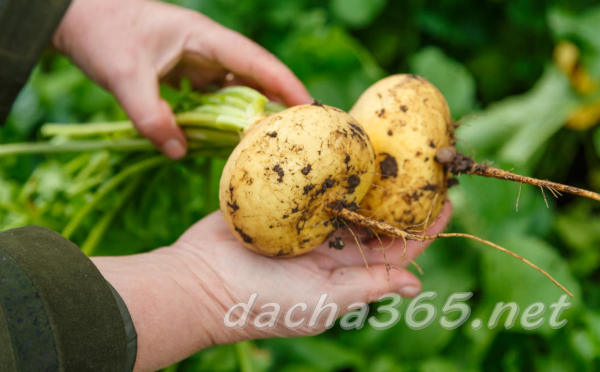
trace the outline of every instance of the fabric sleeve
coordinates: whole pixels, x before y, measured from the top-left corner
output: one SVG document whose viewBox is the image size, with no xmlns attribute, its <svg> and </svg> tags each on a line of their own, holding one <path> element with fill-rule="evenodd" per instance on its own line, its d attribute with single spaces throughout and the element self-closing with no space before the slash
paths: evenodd
<svg viewBox="0 0 600 372">
<path fill-rule="evenodd" d="M 20 90 L 26 82 L 33 68 L 37 62 L 43 50 L 47 45 L 71 2 L 70 0 L 0 0 L 0 126 L 4 123 L 12 105 Z"/>
<path fill-rule="evenodd" d="M 91 261 L 72 243 L 57 233 L 42 227 L 31 226 L 0 232 L 0 371 L 57 371 L 64 372 L 107 371 L 133 371 L 137 350 L 137 336 L 129 313 L 124 302 Z"/>
</svg>

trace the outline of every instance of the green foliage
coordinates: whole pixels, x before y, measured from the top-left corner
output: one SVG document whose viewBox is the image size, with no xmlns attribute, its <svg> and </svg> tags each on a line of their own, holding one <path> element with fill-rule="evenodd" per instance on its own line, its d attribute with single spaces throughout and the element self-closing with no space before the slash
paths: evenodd
<svg viewBox="0 0 600 372">
<path fill-rule="evenodd" d="M 411 70 L 417 75 L 425 77 L 440 90 L 446 99 L 451 109 L 451 112 L 454 118 L 459 118 L 473 111 L 476 102 L 475 97 L 475 80 L 469 71 L 461 64 L 447 57 L 441 49 L 434 47 L 424 47 L 410 59 Z"/>
<path fill-rule="evenodd" d="M 348 110 L 363 90 L 378 79 L 391 73 L 415 73 L 426 77 L 442 90 L 459 125 L 460 150 L 508 170 L 600 191 L 600 128 L 577 133 L 563 127 L 575 109 L 600 98 L 600 92 L 583 95 L 574 89 L 571 81 L 552 61 L 553 48 L 562 40 L 572 41 L 581 51 L 580 63 L 600 85 L 600 8 L 591 0 L 438 1 L 346 0 L 175 0 L 171 2 L 197 10 L 263 44 L 293 69 L 317 100 Z M 566 196 L 557 199 L 528 185 L 464 177 L 450 195 L 456 211 L 450 229 L 495 241 L 543 267 L 574 293 L 573 306 L 562 315 L 570 321 L 563 329 L 553 330 L 546 325 L 534 331 L 524 331 L 518 323 L 509 330 L 499 327 L 489 330 L 485 325 L 496 302 L 518 301 L 521 310 L 535 301 L 556 302 L 560 293 L 546 278 L 519 261 L 476 243 L 455 238 L 437 241 L 418 261 L 424 270 L 423 289 L 439 293 L 433 302 L 439 310 L 436 321 L 424 330 L 413 331 L 402 321 L 389 330 L 379 331 L 367 325 L 359 331 L 345 331 L 335 327 L 321 336 L 299 339 L 273 339 L 203 350 L 167 371 L 238 371 L 242 360 L 249 358 L 253 371 L 375 371 L 379 372 L 530 371 L 600 371 L 600 220 L 598 203 Z M 218 179 L 225 159 L 199 156 L 180 162 L 165 162 L 127 178 L 102 198 L 71 236 L 73 241 L 98 255 L 122 255 L 145 251 L 172 243 L 189 225 L 218 208 Z M 27 224 L 40 224 L 61 231 L 100 188 L 129 166 L 154 155 L 136 157 L 99 152 L 94 154 L 5 157 L 0 165 L 0 228 L 6 229 Z M 101 122 L 127 119 L 112 96 L 92 83 L 65 58 L 49 54 L 44 57 L 15 104 L 7 126 L 0 131 L 0 143 L 34 140 L 43 122 Z M 442 306 L 451 293 L 473 291 L 471 319 L 482 318 L 485 326 L 475 331 L 468 322 L 452 332 L 439 327 Z M 189 108 L 189 87 L 183 86 L 184 95 L 165 87 L 162 94 L 181 110 Z"/>
<path fill-rule="evenodd" d="M 385 7 L 387 1 L 385 0 L 364 1 L 360 0 L 332 0 L 330 6 L 332 15 L 340 20 L 348 26 L 357 28 L 366 26 L 372 23 L 373 21 Z"/>
</svg>

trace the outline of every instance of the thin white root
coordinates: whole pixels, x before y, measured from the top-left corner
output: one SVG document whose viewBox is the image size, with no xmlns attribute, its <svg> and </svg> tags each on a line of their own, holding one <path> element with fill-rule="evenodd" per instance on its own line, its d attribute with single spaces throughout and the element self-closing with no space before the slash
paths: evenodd
<svg viewBox="0 0 600 372">
<path fill-rule="evenodd" d="M 521 193 L 522 185 L 522 183 L 520 183 L 519 187 L 519 191 L 516 203 L 516 212 L 518 212 L 519 201 Z"/>
<path fill-rule="evenodd" d="M 549 207 L 544 191 L 544 190 L 542 186 L 539 186 L 543 195 L 544 200 L 547 207 L 548 209 Z"/>
<path fill-rule="evenodd" d="M 362 249 L 359 241 L 351 228 L 348 225 L 348 230 L 350 231 L 353 236 L 358 247 L 361 255 L 363 259 L 367 269 L 369 269 L 369 266 L 367 262 L 366 258 Z"/>
</svg>

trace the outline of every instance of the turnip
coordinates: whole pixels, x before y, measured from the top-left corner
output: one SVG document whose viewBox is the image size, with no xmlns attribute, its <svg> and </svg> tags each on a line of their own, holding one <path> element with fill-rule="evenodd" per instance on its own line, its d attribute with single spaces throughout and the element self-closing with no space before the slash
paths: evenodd
<svg viewBox="0 0 600 372">
<path fill-rule="evenodd" d="M 339 109 L 315 103 L 311 105 L 296 106 L 265 118 L 246 134 L 229 158 L 223 172 L 220 184 L 220 203 L 222 212 L 230 229 L 246 247 L 265 255 L 291 257 L 310 251 L 328 239 L 338 226 L 328 206 L 335 201 L 350 204 L 359 202 L 369 189 L 375 169 L 375 156 L 369 139 L 359 124 L 351 116 Z"/>
<path fill-rule="evenodd" d="M 366 90 L 351 109 L 350 114 L 362 124 L 370 138 L 377 155 L 378 164 L 374 184 L 361 203 L 362 213 L 375 219 L 403 228 L 422 225 L 430 214 L 435 217 L 439 214 L 446 199 L 448 176 L 442 165 L 434 161 L 437 149 L 454 145 L 454 132 L 448 106 L 444 98 L 437 88 L 423 79 L 414 75 L 395 75 L 381 80 Z"/>
<path fill-rule="evenodd" d="M 565 192 L 600 200 L 600 194 L 568 186 L 518 175 L 474 161 L 469 157 L 460 153 L 453 147 L 455 143 L 455 129 L 446 100 L 436 87 L 423 78 L 415 75 L 393 75 L 377 82 L 366 90 L 349 112 L 366 129 L 376 153 L 378 162 L 374 185 L 361 202 L 362 214 L 403 229 L 421 226 L 438 215 L 446 199 L 448 187 L 457 182 L 450 175 L 473 174 L 525 183 L 548 189 L 552 192 Z"/>
</svg>

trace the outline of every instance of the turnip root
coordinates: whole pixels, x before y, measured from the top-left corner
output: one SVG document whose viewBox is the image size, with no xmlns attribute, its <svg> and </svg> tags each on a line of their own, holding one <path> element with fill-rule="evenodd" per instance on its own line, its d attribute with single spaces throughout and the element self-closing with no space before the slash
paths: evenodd
<svg viewBox="0 0 600 372">
<path fill-rule="evenodd" d="M 223 172 L 220 184 L 220 206 L 226 222 L 232 232 L 247 248 L 265 255 L 290 257 L 308 252 L 327 240 L 338 227 L 334 217 L 328 210 L 329 203 L 340 201 L 351 204 L 360 201 L 369 189 L 375 169 L 375 156 L 369 139 L 359 124 L 351 116 L 339 109 L 315 103 L 311 105 L 296 106 L 265 118 L 249 130 L 229 158 Z"/>
<path fill-rule="evenodd" d="M 458 175 L 462 174 L 477 175 L 528 184 L 539 187 L 543 190 L 545 188 L 549 190 L 555 196 L 563 192 L 581 196 L 600 201 L 600 194 L 586 190 L 545 180 L 541 180 L 520 175 L 484 164 L 477 163 L 470 157 L 459 152 L 453 147 L 446 147 L 438 150 L 436 154 L 436 161 L 445 166 L 443 167 L 452 174 Z"/>
<path fill-rule="evenodd" d="M 406 240 L 418 241 L 433 240 L 440 238 L 461 237 L 478 241 L 500 251 L 520 260 L 541 273 L 549 279 L 558 287 L 572 297 L 572 293 L 569 291 L 549 274 L 528 260 L 498 245 L 480 238 L 468 234 L 458 233 L 441 233 L 434 235 L 428 235 L 424 234 L 420 235 L 406 231 L 391 225 L 365 217 L 343 206 L 332 205 L 331 209 L 332 213 L 340 219 L 369 229 L 372 231 L 378 231 L 390 236 L 401 237 L 404 241 L 406 250 Z"/>
<path fill-rule="evenodd" d="M 374 185 L 361 202 L 362 214 L 401 228 L 423 225 L 429 214 L 435 216 L 439 214 L 446 199 L 448 174 L 441 165 L 434 160 L 438 149 L 454 145 L 454 130 L 447 103 L 438 89 L 426 80 L 414 75 L 394 75 L 378 81 L 364 92 L 349 112 L 362 124 L 370 138 L 377 155 L 378 164 L 374 181 Z"/>
</svg>

